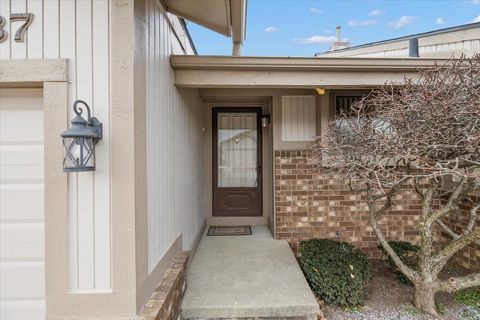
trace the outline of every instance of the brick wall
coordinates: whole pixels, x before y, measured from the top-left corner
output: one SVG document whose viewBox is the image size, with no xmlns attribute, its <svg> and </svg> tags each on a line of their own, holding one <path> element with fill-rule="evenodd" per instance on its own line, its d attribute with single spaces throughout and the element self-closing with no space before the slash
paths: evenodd
<svg viewBox="0 0 480 320">
<path fill-rule="evenodd" d="M 382 255 L 377 248 L 377 239 L 369 224 L 369 218 L 365 195 L 350 191 L 345 178 L 331 176 L 327 177 L 319 175 L 318 169 L 312 168 L 310 151 L 275 151 L 275 190 L 276 230 L 275 237 L 279 239 L 286 239 L 290 244 L 294 252 L 298 253 L 298 244 L 303 240 L 313 238 L 338 238 L 351 243 L 360 248 L 372 258 L 377 258 Z M 419 198 L 412 188 L 403 188 L 395 201 L 397 205 L 386 213 L 382 221 L 382 229 L 387 240 L 402 240 L 416 242 L 419 238 L 416 228 L 421 203 Z M 459 252 L 454 259 L 464 267 L 473 270 L 480 270 L 480 240 Z M 448 225 L 457 233 L 461 233 L 467 224 L 469 205 L 463 203 L 457 211 L 443 220 Z M 437 229 L 438 235 L 438 240 L 446 241 L 448 237 L 445 233 L 440 234 Z M 480 214 L 476 218 L 480 225 Z M 475 200 L 479 201 L 478 196 Z"/>
<path fill-rule="evenodd" d="M 275 184 L 276 238 L 287 240 L 296 254 L 301 240 L 312 238 L 337 238 L 337 234 L 341 236 L 341 240 L 349 242 L 360 248 L 372 258 L 377 258 L 381 255 L 377 247 L 377 239 L 369 223 L 369 217 L 364 195 L 350 191 L 346 179 L 339 177 L 331 177 L 327 178 L 319 175 L 318 170 L 311 167 L 311 152 L 304 151 L 275 151 Z M 406 188 L 400 191 L 400 195 L 396 201 L 397 205 L 386 213 L 382 221 L 382 227 L 384 234 L 388 240 L 403 240 L 415 242 L 419 239 L 415 226 L 419 218 L 418 214 L 421 207 L 420 199 L 411 188 Z"/>
<path fill-rule="evenodd" d="M 476 241 L 470 245 L 466 248 L 458 252 L 455 256 L 457 262 L 464 267 L 471 270 L 480 271 L 480 241 Z M 449 215 L 444 221 L 452 230 L 458 234 L 461 234 L 465 227 L 468 223 L 469 213 L 470 208 L 471 210 L 471 205 L 467 203 L 463 203 L 457 211 Z M 477 215 L 477 226 L 480 225 L 480 215 Z M 445 234 L 442 234 L 445 240 L 450 240 L 449 236 Z M 478 196 L 473 199 L 477 204 L 480 200 Z"/>
<path fill-rule="evenodd" d="M 154 293 L 152 295 L 142 311 L 142 319 L 147 320 L 176 320 L 179 318 L 181 305 L 186 287 L 186 270 L 188 262 L 188 252 L 183 252 L 176 255 L 172 264 L 166 272 Z"/>
</svg>

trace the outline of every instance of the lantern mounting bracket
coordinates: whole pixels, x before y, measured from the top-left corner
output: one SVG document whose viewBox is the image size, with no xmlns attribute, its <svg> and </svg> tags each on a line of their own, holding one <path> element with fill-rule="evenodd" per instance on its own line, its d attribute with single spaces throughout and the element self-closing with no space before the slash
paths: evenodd
<svg viewBox="0 0 480 320">
<path fill-rule="evenodd" d="M 95 145 L 100 140 L 103 138 L 103 127 L 101 122 L 96 118 L 91 116 L 91 112 L 90 108 L 86 102 L 82 100 L 76 100 L 73 105 L 73 109 L 76 115 L 81 117 L 85 107 L 85 109 L 87 113 L 87 122 L 86 124 L 89 129 L 93 131 L 96 135 L 95 140 Z M 79 104 L 81 104 L 84 106 L 79 106 Z"/>
<path fill-rule="evenodd" d="M 95 143 L 98 143 L 103 137 L 103 126 L 101 122 L 96 118 L 95 117 L 91 117 L 89 122 L 87 122 L 87 124 L 91 129 L 91 130 L 95 132 L 97 136 L 95 139 Z"/>
</svg>

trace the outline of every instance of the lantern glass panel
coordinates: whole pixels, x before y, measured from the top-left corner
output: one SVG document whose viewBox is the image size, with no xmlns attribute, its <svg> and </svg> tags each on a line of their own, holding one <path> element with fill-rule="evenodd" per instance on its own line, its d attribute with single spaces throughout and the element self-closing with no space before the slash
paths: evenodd
<svg viewBox="0 0 480 320">
<path fill-rule="evenodd" d="M 94 152 L 95 146 L 95 142 L 93 138 L 85 137 L 66 137 L 63 139 L 64 145 L 64 171 L 91 171 L 95 170 L 95 156 Z"/>
</svg>

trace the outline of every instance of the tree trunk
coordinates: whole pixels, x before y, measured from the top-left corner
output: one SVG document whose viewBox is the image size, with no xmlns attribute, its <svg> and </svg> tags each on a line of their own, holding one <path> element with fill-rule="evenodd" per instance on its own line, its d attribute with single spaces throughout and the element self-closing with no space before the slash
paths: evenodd
<svg viewBox="0 0 480 320">
<path fill-rule="evenodd" d="M 433 282 L 423 279 L 419 279 L 414 285 L 415 286 L 414 299 L 414 303 L 417 309 L 418 309 L 433 316 L 438 319 L 442 319 L 442 316 L 438 312 L 436 308 L 435 300 L 436 286 Z"/>
</svg>

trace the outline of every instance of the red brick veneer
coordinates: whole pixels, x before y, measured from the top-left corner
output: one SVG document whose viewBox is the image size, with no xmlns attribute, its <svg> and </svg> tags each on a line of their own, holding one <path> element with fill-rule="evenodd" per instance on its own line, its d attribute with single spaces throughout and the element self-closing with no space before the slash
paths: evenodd
<svg viewBox="0 0 480 320">
<path fill-rule="evenodd" d="M 187 269 L 189 253 L 187 252 L 183 252 L 176 255 L 172 264 L 163 277 L 156 290 L 152 295 L 142 311 L 142 319 L 149 320 L 176 320 L 179 318 L 181 305 L 186 287 L 186 269 Z"/>
<path fill-rule="evenodd" d="M 372 258 L 377 258 L 381 255 L 377 247 L 377 239 L 369 223 L 369 217 L 364 196 L 357 192 L 353 192 L 349 189 L 346 179 L 332 176 L 324 177 L 319 174 L 318 169 L 312 168 L 310 151 L 275 151 L 275 190 L 276 228 L 275 237 L 279 239 L 286 239 L 297 254 L 298 245 L 303 239 L 318 238 L 337 238 L 337 234 L 341 236 L 341 240 L 349 242 L 360 248 Z M 384 234 L 389 240 L 403 240 L 415 242 L 419 239 L 418 233 L 415 227 L 421 205 L 419 198 L 412 188 L 404 188 L 396 200 L 397 205 L 386 213 L 382 223 Z"/>
</svg>

